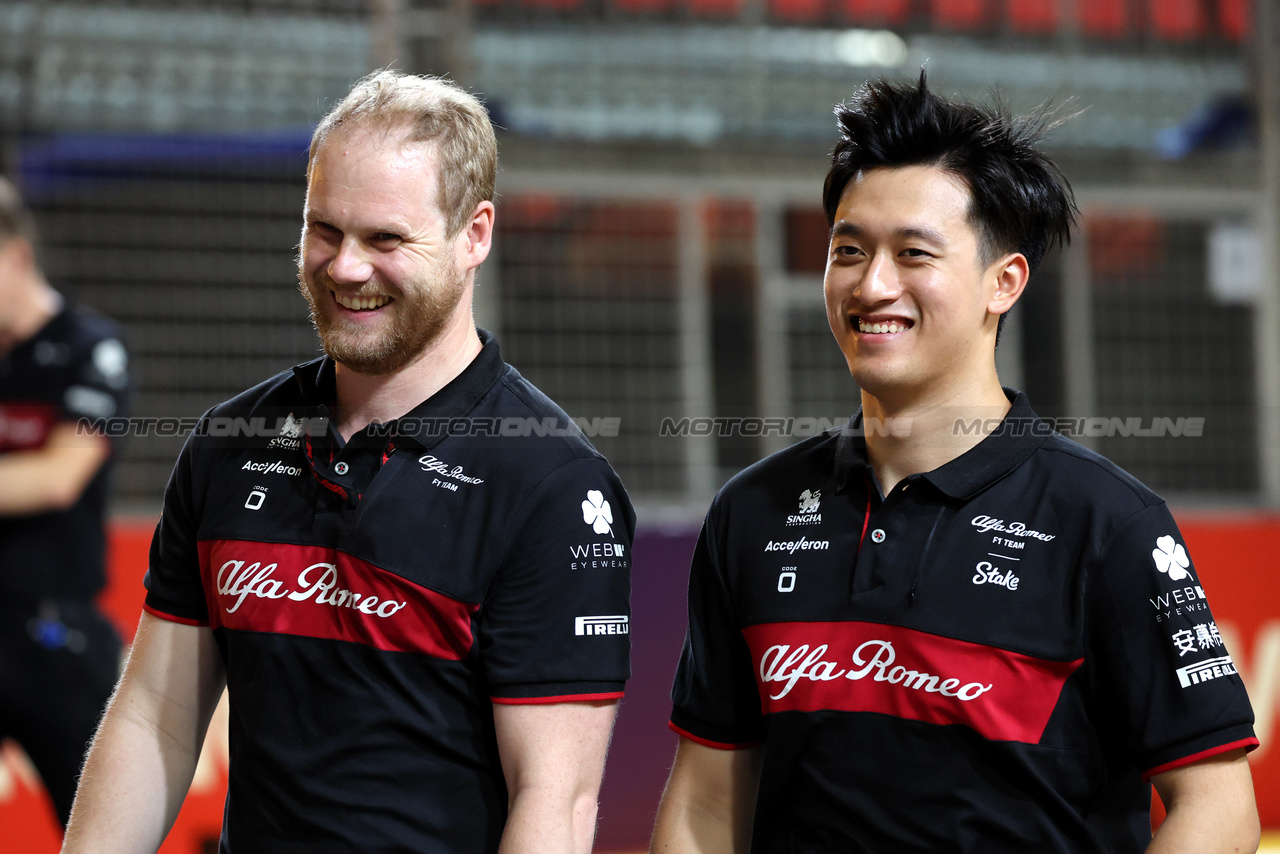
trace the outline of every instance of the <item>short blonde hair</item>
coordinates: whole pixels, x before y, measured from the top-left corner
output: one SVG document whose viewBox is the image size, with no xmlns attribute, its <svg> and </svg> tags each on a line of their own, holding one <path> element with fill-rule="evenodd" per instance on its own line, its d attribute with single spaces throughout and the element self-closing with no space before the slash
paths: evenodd
<svg viewBox="0 0 1280 854">
<path fill-rule="evenodd" d="M 392 69 L 378 70 L 358 81 L 348 95 L 320 120 L 311 140 L 307 174 L 322 144 L 340 127 L 389 131 L 404 128 L 406 143 L 432 142 L 439 166 L 439 208 L 445 216 L 450 238 L 461 231 L 480 202 L 493 200 L 497 166 L 497 145 L 493 128 L 482 102 L 453 82 L 439 77 L 412 75 Z"/>
</svg>

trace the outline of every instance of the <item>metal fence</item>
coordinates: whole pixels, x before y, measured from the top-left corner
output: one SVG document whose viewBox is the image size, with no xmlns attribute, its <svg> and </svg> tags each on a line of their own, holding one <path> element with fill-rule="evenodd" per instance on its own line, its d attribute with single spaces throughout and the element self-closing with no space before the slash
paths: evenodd
<svg viewBox="0 0 1280 854">
<path fill-rule="evenodd" d="M 513 169 L 502 175 L 496 248 L 478 283 L 477 319 L 497 332 L 506 358 L 586 425 L 647 513 L 683 518 L 702 509 L 717 485 L 758 457 L 848 417 L 857 408 L 859 393 L 827 328 L 821 291 L 826 225 L 815 203 L 819 180 L 687 179 Z M 1260 200 L 1247 191 L 1120 191 L 1083 186 L 1084 226 L 1067 252 L 1048 258 L 1013 315 L 997 353 L 1003 381 L 1026 389 L 1040 412 L 1174 500 L 1204 504 L 1252 504 L 1264 500 L 1258 355 L 1264 335 L 1244 272 L 1221 259 L 1223 241 L 1246 240 Z M 27 187 L 44 239 L 43 262 L 56 285 L 123 322 L 129 331 L 139 385 L 136 414 L 187 418 L 319 350 L 295 283 L 294 259 L 303 193 L 301 142 L 277 143 L 229 158 L 151 157 L 126 163 L 28 157 Z M 117 482 L 121 507 L 153 511 L 182 437 L 150 436 L 130 439 Z"/>
</svg>

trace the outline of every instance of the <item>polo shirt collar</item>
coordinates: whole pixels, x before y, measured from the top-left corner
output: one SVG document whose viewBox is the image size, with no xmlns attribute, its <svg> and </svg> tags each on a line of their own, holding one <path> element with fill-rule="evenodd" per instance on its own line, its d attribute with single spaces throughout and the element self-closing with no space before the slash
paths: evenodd
<svg viewBox="0 0 1280 854">
<path fill-rule="evenodd" d="M 395 435 L 397 443 L 411 442 L 426 448 L 436 444 L 444 437 L 438 422 L 442 419 L 461 417 L 470 414 L 505 371 L 497 340 L 489 330 L 477 329 L 483 348 L 459 375 L 400 419 L 396 428 L 388 434 Z M 334 361 L 327 356 L 294 367 L 293 372 L 304 401 L 321 409 L 325 415 L 336 397 L 336 374 Z"/>
<path fill-rule="evenodd" d="M 1051 433 L 1046 422 L 1041 421 L 1031 407 L 1025 394 L 1005 387 L 1004 392 L 1011 403 L 1011 408 L 999 426 L 975 446 L 960 456 L 938 468 L 920 475 L 943 493 L 957 500 L 968 499 L 1013 471 L 1024 462 L 1041 446 Z M 862 425 L 863 414 L 860 408 L 837 437 L 835 464 L 837 491 L 843 492 L 853 475 L 869 468 L 865 437 Z"/>
</svg>

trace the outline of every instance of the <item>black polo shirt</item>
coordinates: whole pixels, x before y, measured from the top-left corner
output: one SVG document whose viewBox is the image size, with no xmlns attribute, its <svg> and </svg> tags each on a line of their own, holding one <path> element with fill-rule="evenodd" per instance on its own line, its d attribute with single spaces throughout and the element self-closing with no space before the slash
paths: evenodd
<svg viewBox="0 0 1280 854">
<path fill-rule="evenodd" d="M 485 332 L 483 351 L 460 376 L 396 423 L 372 426 L 342 443 L 329 419 L 334 393 L 334 365 L 326 358 L 294 368 L 210 411 L 183 450 L 171 479 L 151 552 L 146 610 L 166 619 L 212 627 L 226 666 L 230 696 L 230 780 L 221 848 L 224 852 L 495 851 L 505 822 L 507 794 L 495 740 L 492 703 L 541 703 L 618 698 L 629 675 L 629 568 L 634 515 L 618 477 L 560 409 L 501 360 L 496 342 Z"/>
<path fill-rule="evenodd" d="M 797 444 L 741 472 L 715 498 L 697 546 L 690 581 L 690 627 L 673 691 L 672 729 L 701 743 L 724 748 L 764 745 L 763 771 L 754 827 L 754 852 L 1142 852 L 1149 842 L 1150 775 L 1229 750 L 1256 746 L 1250 706 L 1173 520 L 1163 500 L 1111 463 L 1053 432 L 1018 393 L 1001 427 L 959 458 L 931 472 L 908 477 L 882 498 L 867 460 L 859 415 L 845 429 Z"/>
<path fill-rule="evenodd" d="M 127 354 L 118 325 L 87 308 L 67 304 L 33 336 L 0 357 L 0 453 L 43 449 L 56 426 L 123 416 L 130 384 Z M 43 598 L 88 602 L 104 587 L 104 523 L 112 459 L 107 461 L 95 474 L 73 505 L 66 509 L 20 516 L 0 517 L 0 613 L 12 613 L 25 622 Z"/>
</svg>

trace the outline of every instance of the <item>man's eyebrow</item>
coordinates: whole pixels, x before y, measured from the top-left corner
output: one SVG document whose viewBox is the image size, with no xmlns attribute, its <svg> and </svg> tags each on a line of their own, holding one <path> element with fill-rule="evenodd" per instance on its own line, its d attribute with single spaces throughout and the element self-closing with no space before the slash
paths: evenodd
<svg viewBox="0 0 1280 854">
<path fill-rule="evenodd" d="M 947 246 L 949 242 L 945 235 L 940 231 L 924 226 L 911 226 L 899 229 L 895 232 L 899 237 L 921 239 L 939 246 Z M 863 237 L 866 231 L 859 225 L 846 221 L 839 221 L 832 227 L 831 237 Z"/>
<path fill-rule="evenodd" d="M 939 231 L 928 227 L 920 226 L 902 228 L 898 232 L 899 235 L 904 237 L 921 239 L 939 246 L 946 246 L 949 242 L 945 235 Z"/>
</svg>

